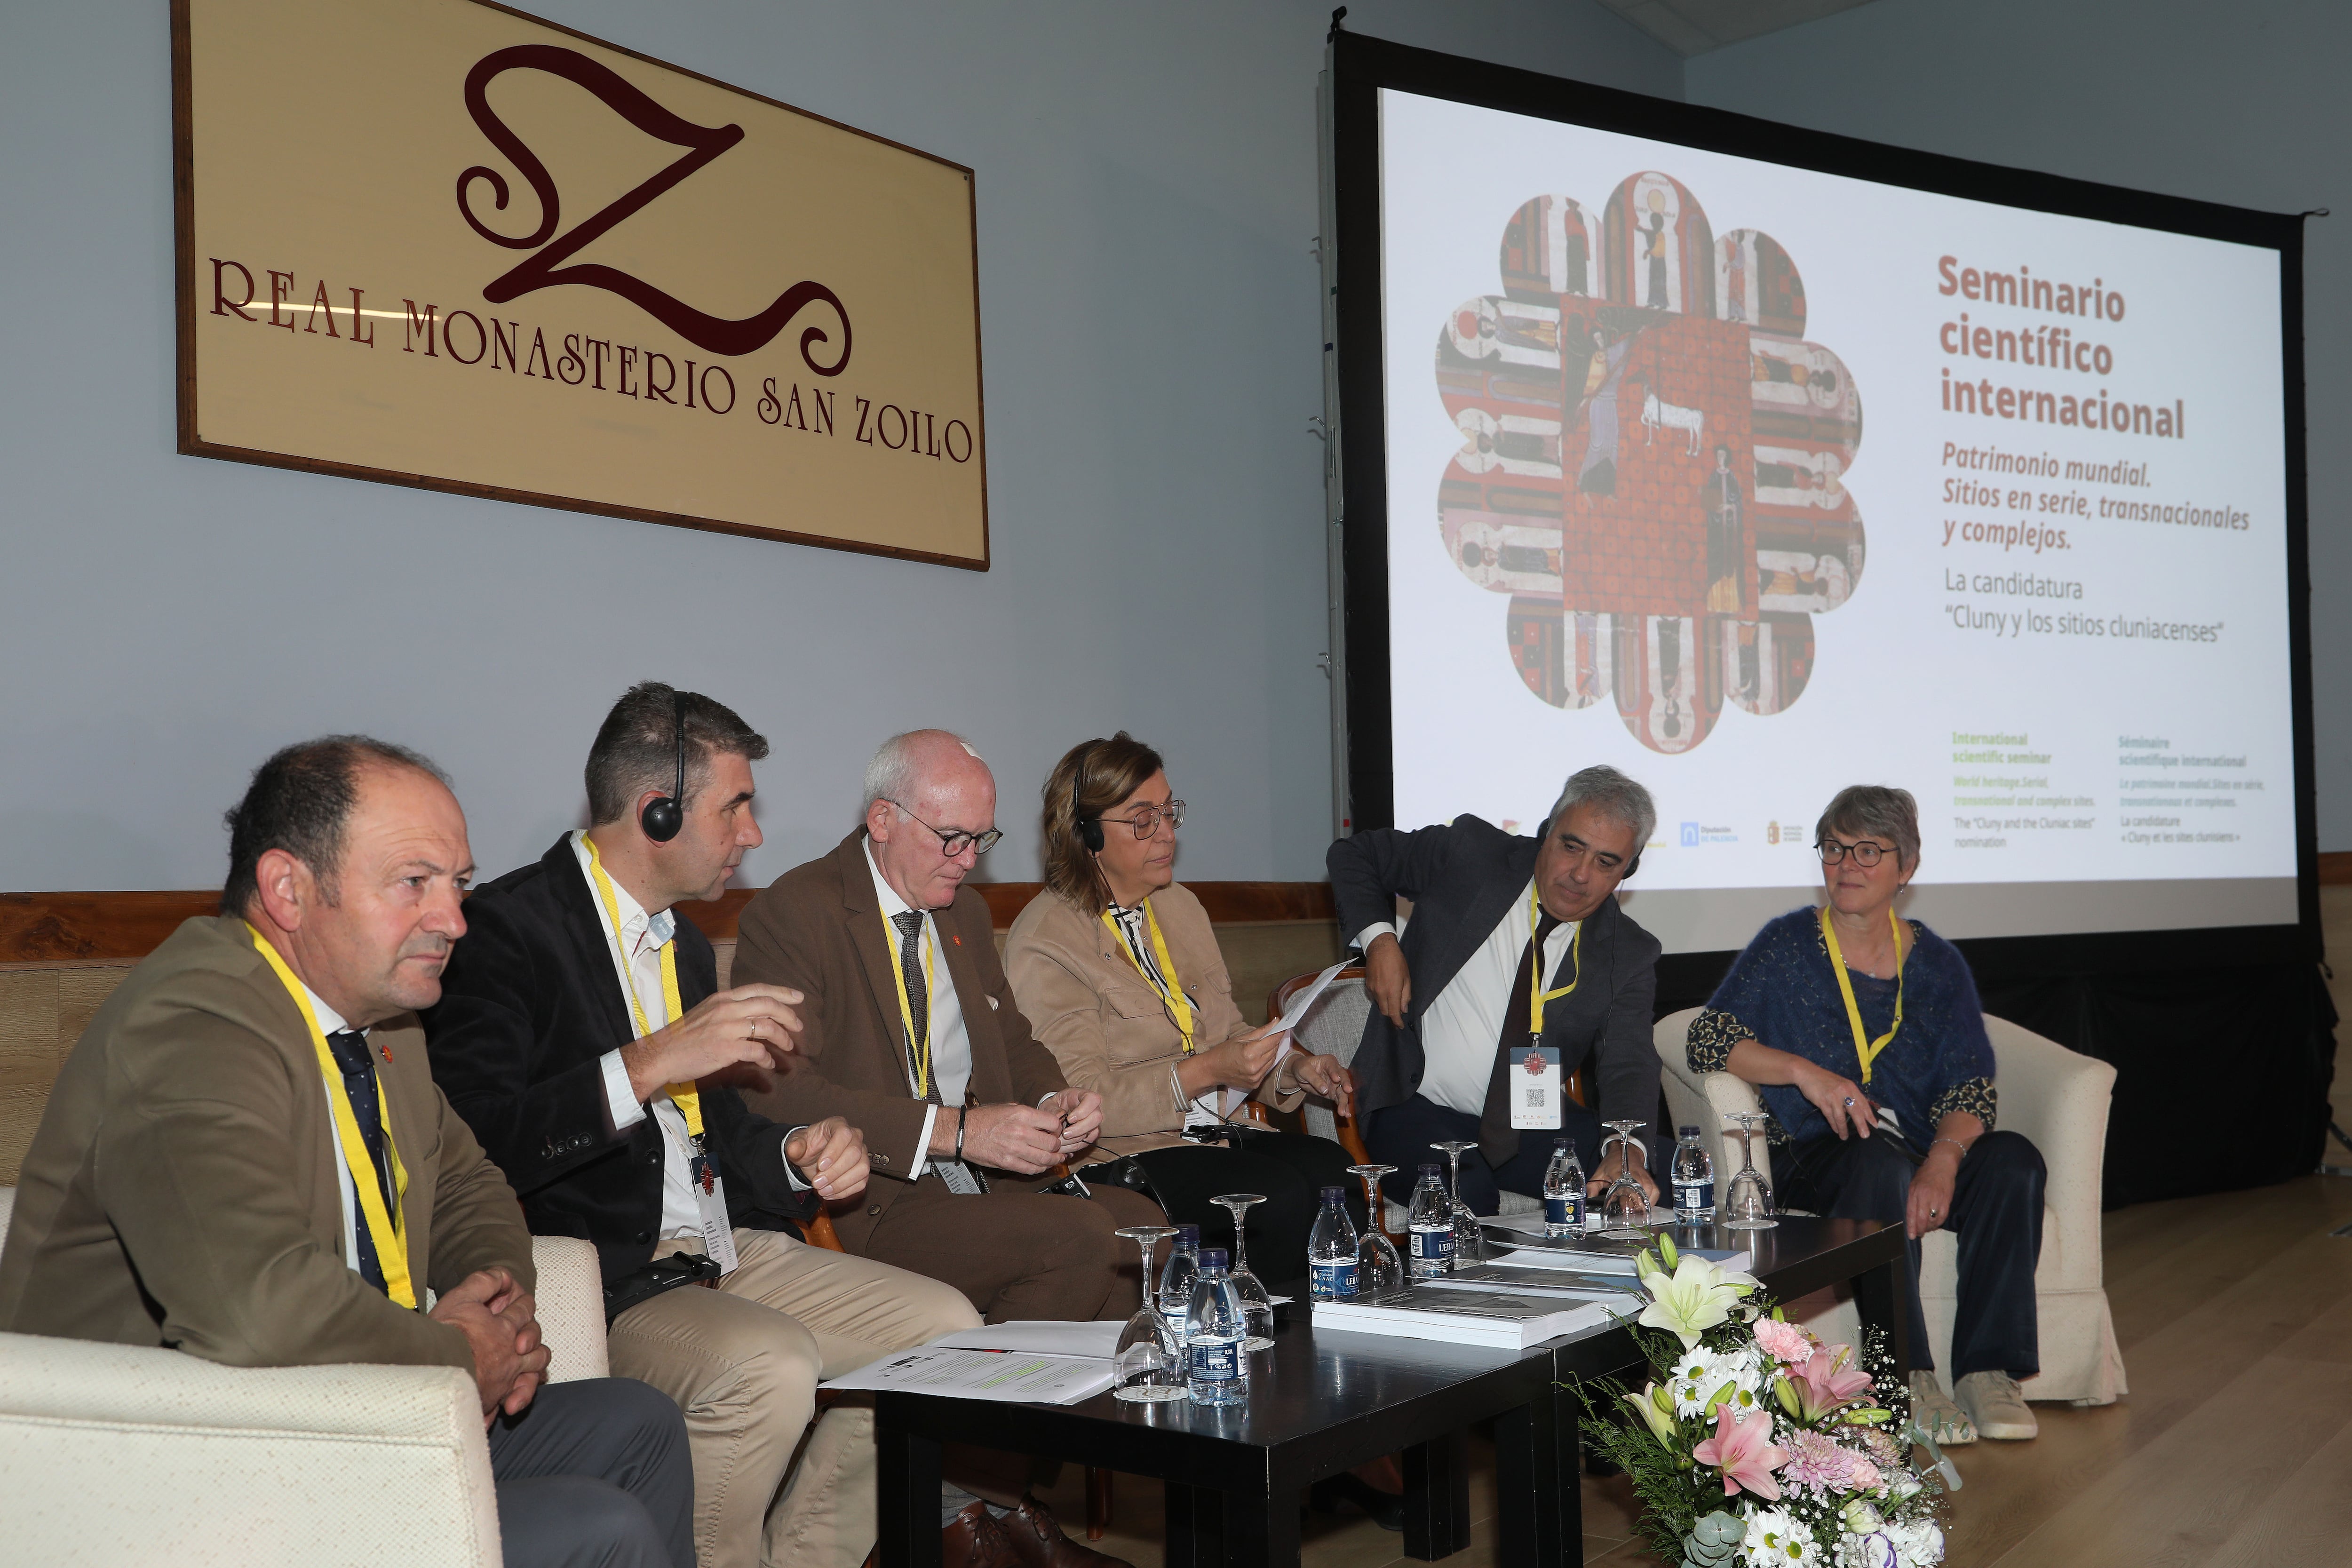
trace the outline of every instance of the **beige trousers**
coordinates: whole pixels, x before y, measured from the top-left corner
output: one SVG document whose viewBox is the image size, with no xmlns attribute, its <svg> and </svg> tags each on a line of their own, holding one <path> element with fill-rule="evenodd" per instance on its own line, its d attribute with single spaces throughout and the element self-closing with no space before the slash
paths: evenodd
<svg viewBox="0 0 2352 1568">
<path fill-rule="evenodd" d="M 672 1289 L 624 1313 L 607 1331 L 611 1371 L 652 1384 L 675 1399 L 686 1415 L 696 1492 L 694 1530 L 698 1568 L 859 1568 L 877 1535 L 872 1410 L 845 1405 L 824 1412 L 795 1468 L 792 1462 L 814 1408 L 815 1384 L 887 1354 L 981 1322 L 980 1315 L 952 1287 L 866 1258 L 811 1247 L 781 1232 L 737 1229 L 738 1267 L 715 1290 L 691 1286 Z"/>
</svg>

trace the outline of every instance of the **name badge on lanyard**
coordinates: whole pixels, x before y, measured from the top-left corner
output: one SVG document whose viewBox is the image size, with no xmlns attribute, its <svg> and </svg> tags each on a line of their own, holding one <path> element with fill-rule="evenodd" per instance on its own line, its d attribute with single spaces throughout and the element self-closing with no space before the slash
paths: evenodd
<svg viewBox="0 0 2352 1568">
<path fill-rule="evenodd" d="M 1530 984 L 1528 1045 L 1523 1049 L 1513 1049 L 1508 1076 L 1511 1128 L 1522 1131 L 1559 1130 L 1562 1125 L 1562 1089 L 1561 1058 L 1559 1047 L 1543 1044 L 1543 1013 L 1549 1003 L 1572 994 L 1580 981 L 1580 951 L 1582 921 L 1576 925 L 1570 942 L 1572 972 L 1569 984 L 1546 991 L 1539 983 Z M 1532 982 L 1540 982 L 1545 954 L 1535 940 L 1540 929 L 1538 895 L 1530 884 L 1528 970 Z"/>
<path fill-rule="evenodd" d="M 1509 1079 L 1510 1127 L 1522 1131 L 1559 1130 L 1562 1124 L 1562 1080 L 1560 1053 L 1557 1047 L 1536 1044 L 1520 1052 L 1514 1050 Z"/>
<path fill-rule="evenodd" d="M 698 1219 L 707 1255 L 719 1265 L 722 1274 L 731 1274 L 738 1268 L 739 1258 L 729 1216 L 723 1182 L 707 1155 L 698 1152 L 688 1161 Z"/>
</svg>

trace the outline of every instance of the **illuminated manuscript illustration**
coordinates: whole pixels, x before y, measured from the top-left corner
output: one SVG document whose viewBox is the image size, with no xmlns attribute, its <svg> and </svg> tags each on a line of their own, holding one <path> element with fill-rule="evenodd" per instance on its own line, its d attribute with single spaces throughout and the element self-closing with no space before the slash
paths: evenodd
<svg viewBox="0 0 2352 1568">
<path fill-rule="evenodd" d="M 1439 530 L 1450 560 L 1475 584 L 1508 597 L 1507 637 L 1520 678 L 1545 702 L 1580 710 L 1607 697 L 1644 745 L 1670 754 L 1698 745 L 1729 700 L 1759 716 L 1781 712 L 1803 692 L 1815 658 L 1811 616 L 1839 608 L 1857 586 L 1864 559 L 1864 524 L 1845 479 L 1862 438 L 1861 401 L 1847 369 L 1831 350 L 1805 341 L 1804 286 L 1793 260 L 1769 235 L 1745 228 L 1717 238 L 1693 193 L 1666 174 L 1645 171 L 1623 180 L 1599 214 L 1566 195 L 1537 195 L 1509 217 L 1499 247 L 1502 291 L 1462 304 L 1438 334 L 1435 379 L 1446 411 L 1463 438 L 1438 487 Z"/>
</svg>

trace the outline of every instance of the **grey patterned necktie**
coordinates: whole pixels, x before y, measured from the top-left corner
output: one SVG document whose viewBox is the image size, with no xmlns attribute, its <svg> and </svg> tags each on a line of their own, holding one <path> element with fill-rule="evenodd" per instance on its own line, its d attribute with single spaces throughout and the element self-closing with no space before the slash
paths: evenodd
<svg viewBox="0 0 2352 1568">
<path fill-rule="evenodd" d="M 935 1070 L 927 1075 L 922 1068 L 929 1036 L 928 993 L 921 959 L 922 912 L 908 910 L 889 917 L 900 938 L 900 969 L 910 1028 L 907 1044 L 910 1077 L 919 1083 L 929 1077 L 924 1098 L 932 1104 L 941 1101 Z"/>
</svg>

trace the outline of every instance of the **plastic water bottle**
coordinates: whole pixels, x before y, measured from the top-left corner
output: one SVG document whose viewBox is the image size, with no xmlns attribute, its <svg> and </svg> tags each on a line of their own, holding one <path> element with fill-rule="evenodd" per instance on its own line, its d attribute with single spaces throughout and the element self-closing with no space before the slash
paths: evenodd
<svg viewBox="0 0 2352 1568">
<path fill-rule="evenodd" d="M 1670 1168 L 1675 1197 L 1675 1220 L 1677 1225 L 1711 1224 L 1715 1215 L 1714 1172 L 1711 1158 L 1700 1141 L 1700 1129 L 1694 1124 L 1678 1127 L 1679 1139 Z"/>
<path fill-rule="evenodd" d="M 1350 1298 L 1358 1293 L 1358 1233 L 1345 1207 L 1345 1190 L 1335 1185 L 1321 1188 L 1321 1209 L 1310 1233 L 1308 1257 L 1310 1267 L 1309 1289 L 1312 1300 L 1338 1300 Z"/>
<path fill-rule="evenodd" d="M 1546 1237 L 1558 1238 L 1583 1233 L 1586 1206 L 1586 1178 L 1571 1142 L 1565 1138 L 1555 1141 L 1555 1150 L 1542 1179 Z"/>
<path fill-rule="evenodd" d="M 1195 1403 L 1216 1405 L 1241 1404 L 1246 1399 L 1249 1368 L 1243 1344 L 1247 1333 L 1244 1307 L 1228 1272 L 1225 1249 L 1209 1248 L 1199 1252 L 1197 1277 L 1188 1307 L 1188 1332 L 1184 1335 L 1189 1397 Z"/>
<path fill-rule="evenodd" d="M 1160 1311 L 1169 1323 L 1178 1343 L 1183 1343 L 1192 1294 L 1199 1272 L 1199 1226 L 1180 1226 L 1171 1254 L 1163 1268 L 1159 1288 Z"/>
<path fill-rule="evenodd" d="M 1409 1273 L 1415 1279 L 1443 1277 L 1451 1272 L 1454 1255 L 1452 1204 L 1435 1163 L 1421 1164 L 1409 1214 L 1410 1251 Z"/>
</svg>

